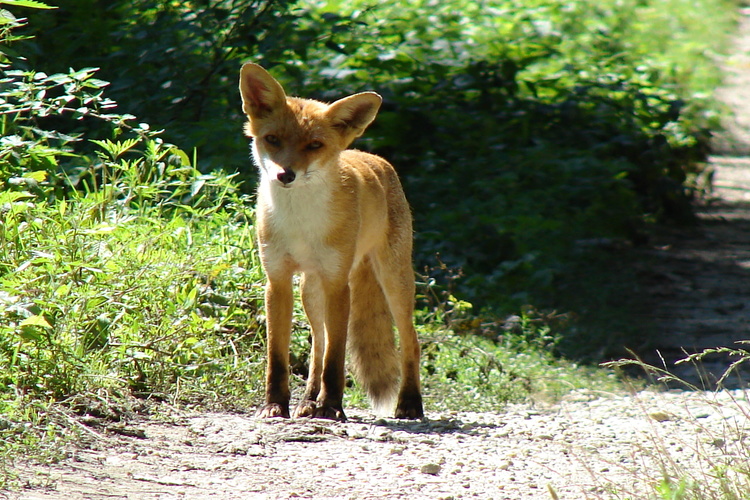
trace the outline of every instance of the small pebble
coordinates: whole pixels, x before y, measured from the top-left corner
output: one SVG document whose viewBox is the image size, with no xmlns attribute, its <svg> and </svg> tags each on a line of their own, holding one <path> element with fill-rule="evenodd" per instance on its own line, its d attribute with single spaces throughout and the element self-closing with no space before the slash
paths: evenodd
<svg viewBox="0 0 750 500">
<path fill-rule="evenodd" d="M 441 466 L 439 464 L 433 463 L 430 463 L 423 465 L 420 470 L 420 472 L 424 474 L 435 475 L 439 474 L 441 470 Z"/>
<path fill-rule="evenodd" d="M 649 414 L 649 416 L 651 419 L 661 423 L 662 422 L 672 421 L 673 417 L 671 415 L 665 412 L 656 411 Z"/>
</svg>

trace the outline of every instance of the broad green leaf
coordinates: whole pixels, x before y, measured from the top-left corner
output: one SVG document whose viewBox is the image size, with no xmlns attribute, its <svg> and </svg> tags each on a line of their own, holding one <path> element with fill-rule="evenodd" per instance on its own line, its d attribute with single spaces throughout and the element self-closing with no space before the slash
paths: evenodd
<svg viewBox="0 0 750 500">
<path fill-rule="evenodd" d="M 0 25 L 6 24 L 10 24 L 16 22 L 17 22 L 17 18 L 11 13 L 8 11 L 4 9 L 0 9 Z"/>
<path fill-rule="evenodd" d="M 42 315 L 35 315 L 27 318 L 22 321 L 19 326 L 23 327 L 28 326 L 36 326 L 46 328 L 51 328 L 51 325 L 47 321 Z"/>
<path fill-rule="evenodd" d="M 21 328 L 20 337 L 26 340 L 37 342 L 41 341 L 43 338 L 39 333 L 37 329 L 32 326 L 25 326 Z"/>
<path fill-rule="evenodd" d="M 0 192 L 0 205 L 8 203 L 13 203 L 22 199 L 34 198 L 34 196 L 27 192 L 18 192 L 7 191 L 3 192 Z"/>
<path fill-rule="evenodd" d="M 198 194 L 205 184 L 205 180 L 201 179 L 197 179 L 199 180 L 194 181 L 191 186 L 191 197 L 195 197 Z"/>
<path fill-rule="evenodd" d="M 67 284 L 63 284 L 56 288 L 54 295 L 57 297 L 63 297 L 67 296 L 69 291 L 70 291 L 70 285 Z"/>
<path fill-rule="evenodd" d="M 188 156 L 182 149 L 176 148 L 172 148 L 170 152 L 175 155 L 177 155 L 180 159 L 183 166 L 190 166 L 191 164 L 190 160 Z"/>
<path fill-rule="evenodd" d="M 105 297 L 99 296 L 100 297 L 95 297 L 91 298 L 86 301 L 86 308 L 90 310 L 91 309 L 95 309 L 107 302 L 109 300 Z"/>
<path fill-rule="evenodd" d="M 22 7 L 32 8 L 39 9 L 55 9 L 59 7 L 49 5 L 35 0 L 0 0 L 0 4 Z"/>
<path fill-rule="evenodd" d="M 45 181 L 48 175 L 48 172 L 43 170 L 38 170 L 40 171 L 27 172 L 23 174 L 24 179 L 25 178 L 32 179 L 38 182 L 42 182 Z"/>
</svg>

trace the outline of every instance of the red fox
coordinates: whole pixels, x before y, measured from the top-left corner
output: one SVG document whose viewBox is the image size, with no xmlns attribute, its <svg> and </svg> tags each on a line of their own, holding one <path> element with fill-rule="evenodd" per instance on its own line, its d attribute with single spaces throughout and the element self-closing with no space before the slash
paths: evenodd
<svg viewBox="0 0 750 500">
<path fill-rule="evenodd" d="M 265 302 L 267 321 L 267 363 L 265 404 L 258 411 L 259 417 L 290 417 L 289 354 L 293 304 L 293 274 L 301 273 L 301 300 L 311 327 L 312 342 L 309 375 L 304 395 L 291 414 L 295 417 L 315 417 L 346 420 L 342 401 L 345 382 L 345 355 L 348 351 L 355 378 L 364 387 L 376 411 L 395 411 L 395 418 L 421 418 L 423 414 L 419 369 L 420 348 L 413 320 L 415 286 L 412 265 L 412 215 L 395 170 L 384 158 L 348 148 L 375 118 L 383 99 L 374 92 L 358 93 L 330 104 L 287 96 L 281 85 L 261 66 L 249 62 L 242 67 L 239 86 L 247 121 L 244 132 L 252 139 L 252 155 L 260 171 L 256 217 L 261 260 L 267 276 Z M 400 336 L 400 361 L 393 331 L 394 322 Z"/>
</svg>

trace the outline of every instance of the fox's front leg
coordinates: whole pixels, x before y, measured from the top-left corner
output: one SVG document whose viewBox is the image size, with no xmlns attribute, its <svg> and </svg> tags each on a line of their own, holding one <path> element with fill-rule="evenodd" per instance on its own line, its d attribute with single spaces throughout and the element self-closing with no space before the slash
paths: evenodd
<svg viewBox="0 0 750 500">
<path fill-rule="evenodd" d="M 302 292 L 308 297 L 304 300 L 305 308 L 314 330 L 313 351 L 310 376 L 305 397 L 295 410 L 295 416 L 302 416 L 332 419 L 345 421 L 346 417 L 343 408 L 343 395 L 345 383 L 345 362 L 346 342 L 350 304 L 350 290 L 347 282 L 335 284 L 329 282 L 321 284 L 320 291 L 324 292 L 311 298 L 310 291 L 316 286 L 311 286 L 313 280 L 307 280 Z M 320 320 L 324 318 L 325 329 L 321 328 Z M 320 346 L 322 340 L 325 346 Z M 325 333 L 321 334 L 322 329 Z"/>
<path fill-rule="evenodd" d="M 303 306 L 311 328 L 311 335 L 312 339 L 307 384 L 304 395 L 294 410 L 293 418 L 314 416 L 318 408 L 317 399 L 321 388 L 323 368 L 323 363 L 325 352 L 325 309 L 326 299 L 321 277 L 316 274 L 303 274 L 301 282 L 301 295 Z"/>
<path fill-rule="evenodd" d="M 290 397 L 289 380 L 289 356 L 293 306 L 293 292 L 291 276 L 277 277 L 269 277 L 265 295 L 265 305 L 267 321 L 267 361 L 265 405 L 258 410 L 257 415 L 261 417 L 290 417 L 289 406 Z"/>
<path fill-rule="evenodd" d="M 343 410 L 343 395 L 345 383 L 345 359 L 348 323 L 350 308 L 350 290 L 348 282 L 335 286 L 328 287 L 326 291 L 326 330 L 321 389 L 318 398 L 318 409 L 315 416 L 325 418 L 330 418 L 345 421 L 346 417 Z"/>
</svg>

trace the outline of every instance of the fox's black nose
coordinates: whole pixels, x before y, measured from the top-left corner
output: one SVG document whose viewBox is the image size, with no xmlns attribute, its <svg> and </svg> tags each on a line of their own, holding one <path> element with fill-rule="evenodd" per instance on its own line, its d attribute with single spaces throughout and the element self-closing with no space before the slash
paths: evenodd
<svg viewBox="0 0 750 500">
<path fill-rule="evenodd" d="M 289 169 L 285 169 L 277 174 L 277 179 L 285 185 L 289 184 L 295 180 L 296 176 L 293 170 Z"/>
</svg>

